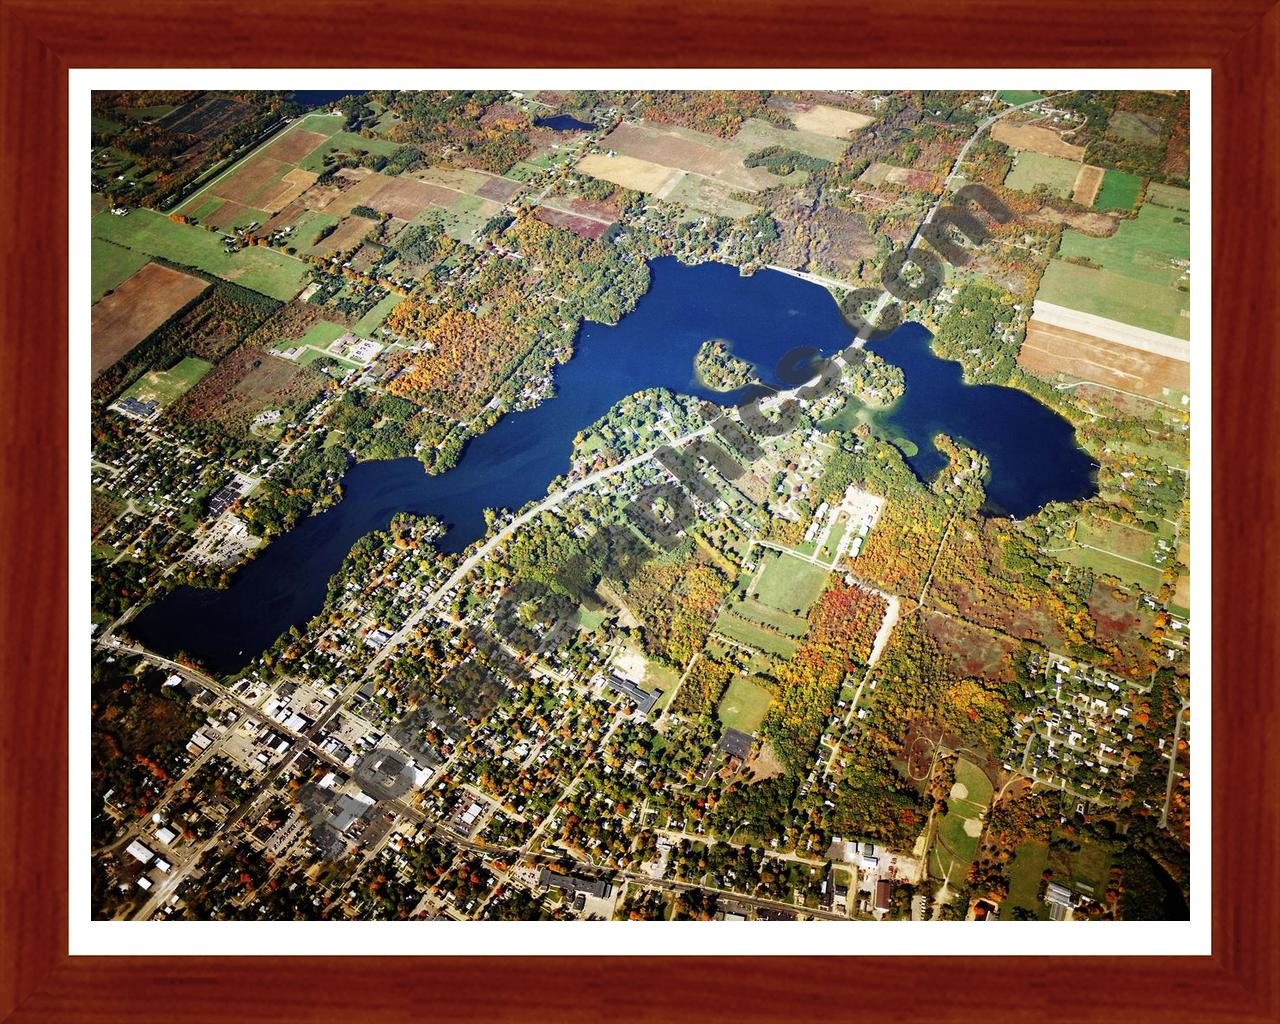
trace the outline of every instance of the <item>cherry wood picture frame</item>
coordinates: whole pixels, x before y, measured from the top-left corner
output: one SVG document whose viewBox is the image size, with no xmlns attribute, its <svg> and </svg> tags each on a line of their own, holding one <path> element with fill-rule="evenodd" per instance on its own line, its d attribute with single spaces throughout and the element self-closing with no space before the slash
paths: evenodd
<svg viewBox="0 0 1280 1024">
<path fill-rule="evenodd" d="M 0 1020 L 15 1022 L 284 1021 L 734 1021 L 1176 1021 L 1280 1021 L 1279 759 L 1269 744 L 1276 733 L 1280 635 L 1275 553 L 1280 497 L 1277 229 L 1280 225 L 1280 7 L 1267 0 L 1110 0 L 915 0 L 911 4 L 743 0 L 730 6 L 635 0 L 378 4 L 309 0 L 160 2 L 156 0 L 0 0 L 2 273 L 3 361 L 0 377 L 0 687 Z M 68 505 L 67 75 L 73 67 L 218 67 L 1208 67 L 1213 73 L 1213 504 L 1213 572 L 1213 951 L 1209 957 L 877 957 L 873 946 L 826 958 L 70 957 L 67 952 Z"/>
</svg>

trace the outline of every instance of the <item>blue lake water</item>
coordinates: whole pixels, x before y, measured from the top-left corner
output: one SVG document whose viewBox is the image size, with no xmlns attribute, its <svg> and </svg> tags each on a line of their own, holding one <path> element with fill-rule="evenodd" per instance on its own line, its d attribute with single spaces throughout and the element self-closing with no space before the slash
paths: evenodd
<svg viewBox="0 0 1280 1024">
<path fill-rule="evenodd" d="M 592 131 L 596 126 L 589 122 L 584 122 L 569 115 L 556 115 L 549 117 L 537 118 L 533 121 L 536 126 L 550 128 L 557 131 Z"/>
<path fill-rule="evenodd" d="M 784 354 L 801 345 L 831 353 L 848 345 L 852 336 L 830 295 L 820 286 L 770 270 L 742 278 L 734 267 L 711 263 L 688 268 L 666 257 L 652 262 L 651 289 L 616 327 L 588 323 L 580 330 L 572 361 L 557 369 L 557 395 L 529 411 L 510 414 L 468 445 L 455 469 L 430 477 L 414 459 L 355 464 L 343 478 L 344 499 L 334 508 L 305 520 L 239 571 L 226 590 L 183 587 L 137 615 L 129 630 L 147 646 L 161 653 L 189 652 L 216 671 L 231 672 L 249 662 L 292 625 L 302 625 L 322 608 L 328 581 L 358 538 L 386 526 L 397 512 L 435 515 L 449 526 L 440 547 L 459 552 L 484 534 L 483 508 L 517 508 L 544 495 L 550 481 L 567 470 L 573 437 L 625 396 L 646 388 L 662 387 L 726 404 L 737 398 L 704 390 L 693 377 L 693 356 L 708 338 L 729 338 L 735 354 L 753 362 L 765 383 L 780 383 L 772 371 Z M 907 396 L 886 416 L 892 427 L 915 440 L 921 450 L 912 467 L 925 478 L 943 464 L 928 438 L 942 430 L 983 450 L 992 464 L 989 491 L 993 506 L 1019 516 L 1050 500 L 1079 498 L 1091 484 L 1088 459 L 1075 446 L 1071 426 L 1027 395 L 1007 388 L 968 388 L 960 382 L 960 367 L 932 357 L 923 328 L 909 324 L 874 345 L 877 352 L 904 367 Z"/>
<path fill-rule="evenodd" d="M 963 384 L 961 364 L 940 358 L 932 352 L 930 333 L 922 325 L 911 323 L 899 327 L 892 335 L 868 345 L 869 350 L 903 369 L 906 388 L 903 398 L 876 419 L 916 445 L 919 452 L 906 460 L 920 479 L 931 480 L 947 463 L 931 440 L 941 432 L 983 453 L 988 459 L 987 512 L 1024 518 L 1051 500 L 1070 501 L 1093 495 L 1096 489 L 1096 463 L 1077 446 L 1072 425 L 1027 393 L 1007 387 Z"/>
</svg>

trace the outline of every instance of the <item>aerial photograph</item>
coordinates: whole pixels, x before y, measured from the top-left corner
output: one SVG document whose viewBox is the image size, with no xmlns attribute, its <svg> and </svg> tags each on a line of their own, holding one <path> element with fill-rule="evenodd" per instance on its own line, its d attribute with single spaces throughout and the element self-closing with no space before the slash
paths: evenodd
<svg viewBox="0 0 1280 1024">
<path fill-rule="evenodd" d="M 92 92 L 89 196 L 91 338 L 78 353 L 91 411 L 88 519 L 91 670 L 72 715 L 89 715 L 90 859 L 89 913 L 94 921 L 612 921 L 768 921 L 1187 921 L 1191 912 L 1191 129 L 1189 92 L 1069 90 L 98 90 Z"/>
</svg>

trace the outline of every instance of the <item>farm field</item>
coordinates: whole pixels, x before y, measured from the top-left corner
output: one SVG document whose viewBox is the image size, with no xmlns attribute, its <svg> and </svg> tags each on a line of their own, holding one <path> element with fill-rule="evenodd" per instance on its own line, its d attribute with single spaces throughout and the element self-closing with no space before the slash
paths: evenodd
<svg viewBox="0 0 1280 1024">
<path fill-rule="evenodd" d="M 761 603 L 782 611 L 803 615 L 819 596 L 826 585 L 828 571 L 798 558 L 770 551 L 763 562 L 753 586 L 752 594 Z"/>
<path fill-rule="evenodd" d="M 304 170 L 317 174 L 327 169 L 326 157 L 331 157 L 335 154 L 354 154 L 361 150 L 377 156 L 389 156 L 399 148 L 398 144 L 377 138 L 369 138 L 339 130 L 331 134 L 299 161 L 298 166 Z"/>
<path fill-rule="evenodd" d="M 851 134 L 873 123 L 875 118 L 857 112 L 820 104 L 803 103 L 792 101 L 779 101 L 777 105 L 799 130 L 828 136 L 838 139 L 848 139 Z"/>
<path fill-rule="evenodd" d="M 848 147 L 848 141 L 817 132 L 779 128 L 758 118 L 747 118 L 731 141 L 738 150 L 747 155 L 775 145 L 818 158 L 834 162 L 838 161 Z"/>
<path fill-rule="evenodd" d="M 1049 262 L 1036 299 L 1183 339 L 1189 338 L 1189 293 L 1178 286 L 1185 283 L 1190 237 L 1186 214 L 1174 210 L 1145 203 L 1135 219 L 1122 221 L 1110 238 L 1095 238 L 1070 229 L 1064 232 L 1058 258 Z M 1095 267 L 1066 262 L 1069 258 L 1090 260 Z"/>
<path fill-rule="evenodd" d="M 772 632 L 738 617 L 726 609 L 721 612 L 714 625 L 715 631 L 723 636 L 754 649 L 789 659 L 795 653 L 796 643 L 790 639 L 777 633 Z"/>
<path fill-rule="evenodd" d="M 611 157 L 602 153 L 586 155 L 577 165 L 578 171 L 613 183 L 622 187 L 652 194 L 660 193 L 680 173 L 674 169 L 646 160 L 642 160 L 620 154 Z"/>
<path fill-rule="evenodd" d="M 719 720 L 724 726 L 752 735 L 759 727 L 764 718 L 772 699 L 768 690 L 749 679 L 740 676 L 733 679 L 720 703 L 717 713 Z"/>
<path fill-rule="evenodd" d="M 759 212 L 759 207 L 732 198 L 733 189 L 715 180 L 691 173 L 680 174 L 664 198 L 701 212 L 737 219 Z"/>
<path fill-rule="evenodd" d="M 1127 211 L 1132 210 L 1142 190 L 1142 179 L 1134 175 L 1107 169 L 1104 175 L 1101 187 L 1094 201 L 1095 208 L 1103 211 L 1114 210 Z"/>
<path fill-rule="evenodd" d="M 881 162 L 873 162 L 858 180 L 877 187 L 887 182 L 897 184 L 907 188 L 912 188 L 930 191 L 937 186 L 938 176 L 930 172 L 914 170 Z"/>
<path fill-rule="evenodd" d="M 1181 211 L 1190 211 L 1190 193 L 1188 189 L 1152 182 L 1147 187 L 1146 202 Z"/>
<path fill-rule="evenodd" d="M 92 219 L 93 236 L 148 255 L 164 258 L 174 263 L 195 268 L 285 302 L 301 291 L 308 272 L 307 264 L 285 254 L 261 247 L 251 248 L 228 254 L 218 236 L 199 227 L 175 223 L 162 214 L 151 210 L 135 209 L 127 216 L 119 218 L 105 211 Z"/>
<path fill-rule="evenodd" d="M 1072 200 L 1080 205 L 1088 207 L 1092 206 L 1103 181 L 1104 169 L 1085 164 L 1081 165 L 1072 192 Z"/>
<path fill-rule="evenodd" d="M 123 393 L 122 398 L 133 398 L 145 401 L 156 401 L 161 408 L 166 407 L 196 384 L 214 365 L 206 360 L 186 356 L 175 366 L 167 370 L 147 373 Z"/>
<path fill-rule="evenodd" d="M 1018 356 L 1019 365 L 1037 375 L 1049 377 L 1059 373 L 1069 378 L 1092 381 L 1127 392 L 1158 400 L 1165 399 L 1167 392 L 1187 393 L 1190 383 L 1190 366 L 1188 361 L 1144 350 L 1122 341 L 1068 328 L 1038 315 L 1029 320 L 1027 334 Z"/>
<path fill-rule="evenodd" d="M 1044 185 L 1053 194 L 1063 199 L 1073 195 L 1081 164 L 1060 157 L 1048 156 L 1028 150 L 1017 153 L 1004 183 L 1008 187 L 1031 193 L 1037 185 Z"/>
<path fill-rule="evenodd" d="M 995 122 L 991 130 L 991 137 L 1014 149 L 1029 150 L 1048 156 L 1060 157 L 1077 162 L 1082 161 L 1085 155 L 1084 147 L 1073 145 L 1063 140 L 1060 134 L 1049 129 L 1032 125 L 1010 123 L 1007 119 Z"/>
<path fill-rule="evenodd" d="M 104 297 L 93 307 L 91 335 L 92 341 L 91 372 L 94 377 L 111 366 L 176 313 L 211 286 L 206 280 L 149 262 L 123 282 L 109 295 Z"/>
<path fill-rule="evenodd" d="M 126 279 L 144 266 L 148 261 L 147 255 L 127 249 L 102 239 L 94 238 L 91 245 L 91 279 L 92 301 L 96 302 Z"/>
</svg>

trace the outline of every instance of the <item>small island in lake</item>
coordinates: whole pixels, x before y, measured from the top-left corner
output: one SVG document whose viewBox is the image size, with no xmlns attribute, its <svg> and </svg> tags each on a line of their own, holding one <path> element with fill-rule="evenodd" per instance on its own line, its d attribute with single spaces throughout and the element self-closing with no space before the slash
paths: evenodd
<svg viewBox="0 0 1280 1024">
<path fill-rule="evenodd" d="M 709 339 L 700 346 L 694 360 L 694 367 L 699 382 L 710 390 L 718 392 L 731 392 L 759 382 L 751 363 L 733 355 L 729 341 L 722 339 Z"/>
</svg>

